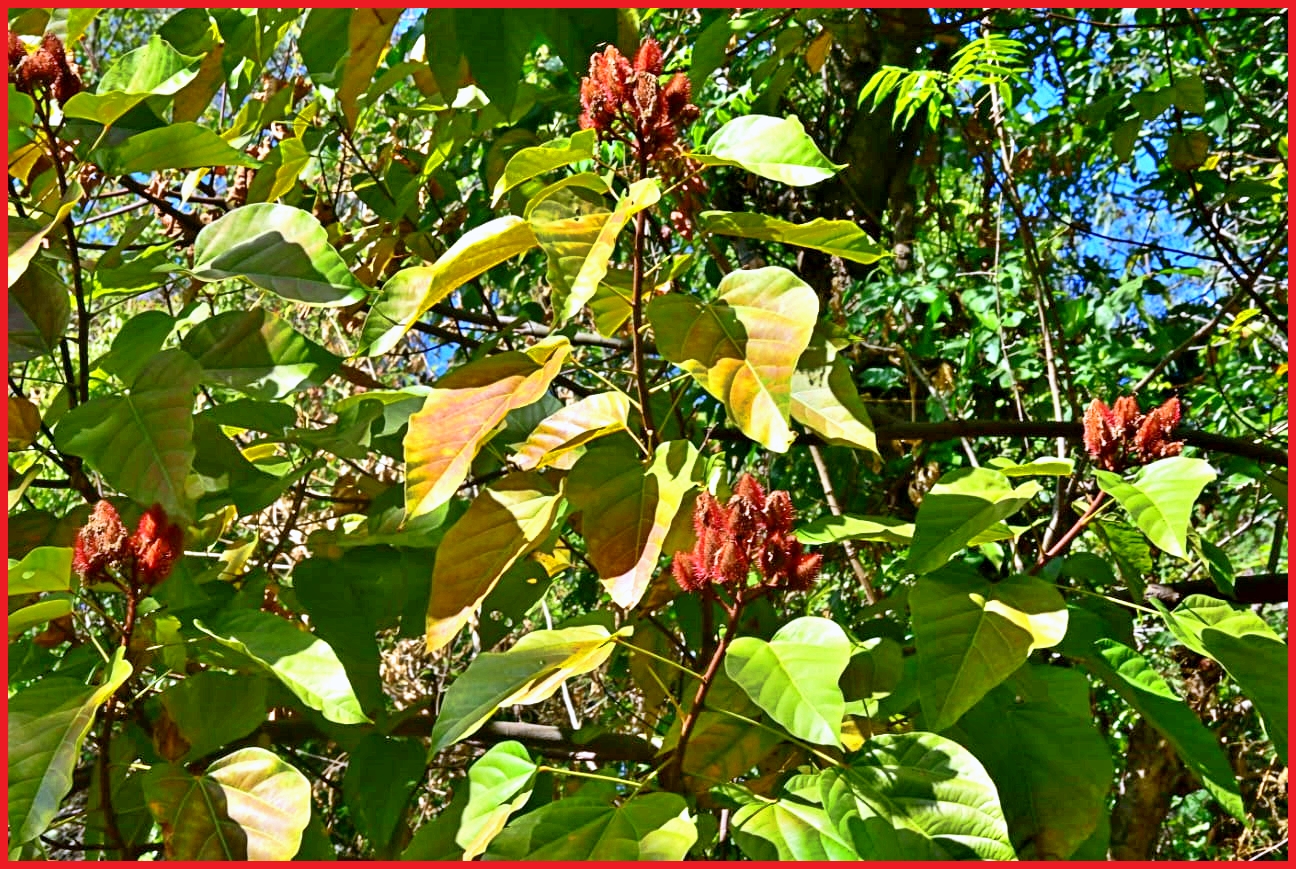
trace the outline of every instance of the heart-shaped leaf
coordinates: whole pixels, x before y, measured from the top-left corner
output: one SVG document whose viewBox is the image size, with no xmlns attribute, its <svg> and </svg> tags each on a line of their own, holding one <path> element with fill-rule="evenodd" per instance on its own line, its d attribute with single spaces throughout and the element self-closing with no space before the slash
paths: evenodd
<svg viewBox="0 0 1296 869">
<path fill-rule="evenodd" d="M 1064 638 L 1068 619 L 1066 605 L 1055 586 L 1030 575 L 1014 575 L 995 583 L 963 565 L 953 565 L 919 578 L 908 597 L 913 623 L 919 681 L 919 695 L 927 727 L 938 731 L 946 728 L 1022 665 L 1032 650 L 1054 646 Z"/>
<path fill-rule="evenodd" d="M 697 829 L 683 798 L 674 793 L 656 792 L 633 797 L 616 807 L 596 798 L 576 796 L 552 802 L 513 821 L 491 844 L 487 857 L 508 860 L 658 860 L 681 861 L 697 839 Z"/>
<path fill-rule="evenodd" d="M 166 717 L 189 745 L 188 751 L 174 759 L 178 762 L 188 762 L 207 755 L 255 731 L 266 720 L 267 679 L 210 670 L 205 670 L 190 675 L 167 688 L 159 697 Z M 219 715 L 212 714 L 213 710 L 221 710 Z"/>
<path fill-rule="evenodd" d="M 707 305 L 685 294 L 671 293 L 654 299 L 647 308 L 661 354 L 682 368 L 724 404 L 731 420 L 749 437 L 776 452 L 786 452 L 794 437 L 788 425 L 793 375 L 798 361 L 809 343 L 818 312 L 818 298 L 812 289 L 792 273 L 779 267 L 734 271 L 721 280 L 717 301 Z"/>
<path fill-rule="evenodd" d="M 602 193 L 577 184 L 555 184 L 538 194 L 529 207 L 527 219 L 547 259 L 547 279 L 550 286 L 553 310 L 561 312 L 567 308 L 567 299 L 582 268 L 591 255 L 605 225 L 611 216 Z"/>
<path fill-rule="evenodd" d="M 560 370 L 572 348 L 566 337 L 552 336 L 523 351 L 509 351 L 463 365 L 439 380 L 427 397 L 421 410 L 410 417 L 404 444 L 406 467 L 406 510 L 410 519 L 431 511 L 450 499 L 468 476 L 471 464 L 482 444 L 510 412 L 539 400 Z"/>
<path fill-rule="evenodd" d="M 904 568 L 916 574 L 922 574 L 939 567 L 968 545 L 980 534 L 1018 511 L 1042 490 L 1038 483 L 1029 481 L 1014 488 L 1005 474 L 985 468 L 964 468 L 945 474 L 923 498 L 916 517 L 914 536 Z"/>
<path fill-rule="evenodd" d="M 841 742 L 840 728 L 846 704 L 838 681 L 851 658 L 851 643 L 843 630 L 833 621 L 818 617 L 802 617 L 786 624 L 767 642 L 755 637 L 740 637 L 733 641 L 725 655 L 725 671 L 753 701 L 794 736 L 814 743 L 839 746 Z"/>
<path fill-rule="evenodd" d="M 468 773 L 469 801 L 464 810 L 455 840 L 464 853 L 463 859 L 470 860 L 483 853 L 494 838 L 504 827 L 510 815 L 524 806 L 530 797 L 537 770 L 525 747 L 518 742 L 507 741 L 494 746 L 473 764 Z"/>
<path fill-rule="evenodd" d="M 544 541 L 549 534 L 561 500 L 561 480 L 557 484 L 535 471 L 510 474 L 482 489 L 463 515 L 446 533 L 436 553 L 426 620 L 427 648 L 430 653 L 450 643 L 509 568 L 518 560 Z"/>
<path fill-rule="evenodd" d="M 747 212 L 707 211 L 699 215 L 698 222 L 700 228 L 711 233 L 772 241 L 816 250 L 848 260 L 864 264 L 873 263 L 889 255 L 889 250 L 874 241 L 853 221 L 818 218 L 801 225 L 762 214 Z"/>
<path fill-rule="evenodd" d="M 517 452 L 515 463 L 525 471 L 550 465 L 569 469 L 574 461 L 572 451 L 597 438 L 626 429 L 630 406 L 629 398 L 622 392 L 606 392 L 589 396 L 565 407 L 546 418 L 535 428 Z"/>
<path fill-rule="evenodd" d="M 575 508 L 589 519 L 582 525 L 589 558 L 616 605 L 627 609 L 638 604 L 655 572 L 665 539 L 686 494 L 695 486 L 700 470 L 697 451 L 688 441 L 671 441 L 658 446 L 646 468 L 633 453 L 613 447 L 590 450 L 575 465 L 569 475 L 567 494 Z"/>
<path fill-rule="evenodd" d="M 235 149 L 216 132 L 193 122 L 172 123 L 159 129 L 144 131 L 131 136 L 117 145 L 96 150 L 92 158 L 107 174 L 116 175 L 151 172 L 169 169 L 185 169 L 216 166 L 237 166 L 258 167 L 260 163 L 242 151 Z"/>
<path fill-rule="evenodd" d="M 717 782 L 728 782 L 756 767 L 784 739 L 774 728 L 753 726 L 735 715 L 748 719 L 760 719 L 761 710 L 734 681 L 722 671 L 717 673 L 708 692 L 704 708 L 698 716 L 686 748 L 683 764 L 686 785 L 696 792 L 705 792 Z M 681 721 L 678 717 L 662 743 L 662 754 L 677 747 Z M 642 645 L 642 640 L 636 637 L 636 646 Z"/>
<path fill-rule="evenodd" d="M 95 93 L 85 92 L 74 95 L 63 107 L 65 116 L 95 121 L 106 126 L 111 124 L 148 97 L 156 95 L 170 96 L 178 92 L 197 76 L 196 58 L 182 55 L 158 35 L 153 35 L 146 46 L 134 50 L 118 57 L 104 73 Z"/>
<path fill-rule="evenodd" d="M 181 347 L 203 367 L 204 381 L 236 389 L 261 399 L 277 399 L 304 388 L 321 384 L 341 366 L 341 359 L 299 333 L 284 320 L 262 309 L 246 311 L 229 311 L 203 321 L 190 330 L 181 341 Z"/>
<path fill-rule="evenodd" d="M 1121 503 L 1139 529 L 1160 549 L 1179 558 L 1188 559 L 1187 536 L 1193 504 L 1206 485 L 1217 477 L 1215 471 L 1206 461 L 1182 456 L 1176 456 L 1156 461 L 1141 468 L 1132 481 L 1125 481 L 1118 474 L 1096 469 L 1095 476 L 1100 488 Z"/>
</svg>

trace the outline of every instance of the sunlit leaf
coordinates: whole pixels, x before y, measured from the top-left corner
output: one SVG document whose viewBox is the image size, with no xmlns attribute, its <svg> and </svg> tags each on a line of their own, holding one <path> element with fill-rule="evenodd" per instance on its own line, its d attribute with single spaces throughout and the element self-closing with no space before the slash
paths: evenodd
<svg viewBox="0 0 1296 869">
<path fill-rule="evenodd" d="M 19 562 L 9 558 L 7 592 L 9 596 L 49 591 L 68 591 L 70 586 L 73 550 L 68 547 L 39 546 L 31 550 Z"/>
<path fill-rule="evenodd" d="M 342 360 L 298 332 L 286 321 L 262 309 L 247 311 L 229 311 L 203 321 L 190 330 L 180 344 L 203 368 L 204 380 L 236 389 L 258 398 L 277 399 L 306 387 L 320 384 L 339 368 Z"/>
<path fill-rule="evenodd" d="M 1205 486 L 1216 478 L 1216 472 L 1205 460 L 1176 456 L 1156 461 L 1141 468 L 1130 482 L 1111 472 L 1096 469 L 1095 476 L 1100 488 L 1121 503 L 1134 522 L 1158 548 L 1179 558 L 1188 559 L 1187 536 L 1193 505 Z"/>
<path fill-rule="evenodd" d="M 848 260 L 864 264 L 873 263 L 889 255 L 887 248 L 875 242 L 855 222 L 844 220 L 830 220 L 819 218 L 804 224 L 797 224 L 762 214 L 747 212 L 705 211 L 698 216 L 699 228 L 712 233 L 771 241 L 813 249 Z"/>
<path fill-rule="evenodd" d="M 792 379 L 790 411 L 791 417 L 823 437 L 827 443 L 861 449 L 877 455 L 877 445 L 872 422 L 855 386 L 848 361 L 839 355 L 820 330 L 816 328 L 808 346 L 799 359 Z"/>
<path fill-rule="evenodd" d="M 574 461 L 573 451 L 595 439 L 626 428 L 630 407 L 629 398 L 623 393 L 614 391 L 591 395 L 565 407 L 546 418 L 537 426 L 517 452 L 515 461 L 519 468 L 526 470 L 552 465 L 568 469 Z"/>
<path fill-rule="evenodd" d="M 357 7 L 350 17 L 347 37 L 349 47 L 340 85 L 337 92 L 338 100 L 348 127 L 354 129 L 360 111 L 357 101 L 367 90 L 372 82 L 376 68 L 389 47 L 391 33 L 400 17 L 401 10 Z"/>
<path fill-rule="evenodd" d="M 118 175 L 141 172 L 145 173 L 169 169 L 182 169 L 213 166 L 237 166 L 258 167 L 260 163 L 245 153 L 232 147 L 214 131 L 193 122 L 183 122 L 137 133 L 116 146 L 98 149 L 94 155 L 95 162 L 109 174 Z"/>
<path fill-rule="evenodd" d="M 572 163 L 591 158 L 596 141 L 595 130 L 582 130 L 567 138 L 557 138 L 537 146 L 524 148 L 513 154 L 506 165 L 492 192 L 492 207 L 496 206 L 507 192 L 522 183 L 545 173 Z"/>
<path fill-rule="evenodd" d="M 197 59 L 180 54 L 167 41 L 154 34 L 146 45 L 121 55 L 105 71 L 94 93 L 84 92 L 75 95 L 62 107 L 66 117 L 90 120 L 106 125 L 112 124 L 145 99 L 154 95 L 173 95 L 186 86 L 197 74 L 196 66 Z"/>
<path fill-rule="evenodd" d="M 8 613 L 7 619 L 8 637 L 11 642 L 30 628 L 44 625 L 51 621 L 69 615 L 72 611 L 72 601 L 65 597 L 56 597 L 37 602 Z"/>
<path fill-rule="evenodd" d="M 697 838 L 697 830 L 683 798 L 674 793 L 654 792 L 635 796 L 618 806 L 596 798 L 577 796 L 552 802 L 515 820 L 495 839 L 487 853 L 489 858 L 509 860 L 660 860 L 681 861 Z"/>
<path fill-rule="evenodd" d="M 913 535 L 913 523 L 908 523 L 892 517 L 880 516 L 861 516 L 845 514 L 824 516 L 796 528 L 796 537 L 806 543 L 819 544 L 859 539 L 907 545 L 911 540 Z"/>
<path fill-rule="evenodd" d="M 924 497 L 917 513 L 913 540 L 904 568 L 914 573 L 921 574 L 939 567 L 968 545 L 980 534 L 1018 511 L 1042 490 L 1038 483 L 1029 481 L 1014 488 L 1006 476 L 989 468 L 963 468 L 945 474 Z"/>
<path fill-rule="evenodd" d="M 626 194 L 618 199 L 616 207 L 599 228 L 598 234 L 574 278 L 568 291 L 563 298 L 561 308 L 556 313 L 556 320 L 560 325 L 577 314 L 594 295 L 600 283 L 607 274 L 610 260 L 614 252 L 617 238 L 631 216 L 655 204 L 660 198 L 660 187 L 654 179 L 643 179 L 633 183 Z"/>
<path fill-rule="evenodd" d="M 792 186 L 812 185 L 832 177 L 846 165 L 835 164 L 824 155 L 806 133 L 798 117 L 779 118 L 763 115 L 747 115 L 733 119 L 715 132 L 707 142 L 707 154 L 693 154 L 689 155 L 705 165 L 728 165 L 739 166 L 756 175 Z"/>
<path fill-rule="evenodd" d="M 469 801 L 464 810 L 455 842 L 464 850 L 464 859 L 469 860 L 479 856 L 502 829 L 512 813 L 522 808 L 530 798 L 537 768 L 523 745 L 513 741 L 507 741 L 494 746 L 473 764 L 468 773 Z"/>
</svg>

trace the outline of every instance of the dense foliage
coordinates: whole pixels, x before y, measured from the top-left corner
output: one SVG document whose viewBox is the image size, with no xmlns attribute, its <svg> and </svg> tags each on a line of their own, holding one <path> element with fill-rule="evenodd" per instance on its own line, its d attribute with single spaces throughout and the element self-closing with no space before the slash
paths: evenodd
<svg viewBox="0 0 1296 869">
<path fill-rule="evenodd" d="M 1286 858 L 1287 848 L 1287 16 L 1267 10 L 194 10 L 9 10 L 8 106 L 9 374 L 9 856 L 25 858 L 314 859 L 799 859 Z"/>
</svg>

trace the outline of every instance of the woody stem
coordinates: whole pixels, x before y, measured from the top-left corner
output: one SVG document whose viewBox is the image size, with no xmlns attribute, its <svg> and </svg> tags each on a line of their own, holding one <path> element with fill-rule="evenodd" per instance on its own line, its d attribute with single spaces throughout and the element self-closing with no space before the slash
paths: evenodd
<svg viewBox="0 0 1296 869">
<path fill-rule="evenodd" d="M 1103 505 L 1106 498 L 1106 493 L 1101 491 L 1092 498 L 1088 507 L 1085 512 L 1075 523 L 1055 544 L 1040 555 L 1039 559 L 1029 573 L 1036 574 L 1051 560 L 1064 552 L 1085 527 L 1092 521 Z"/>
<path fill-rule="evenodd" d="M 112 783 L 110 769 L 110 754 L 112 733 L 116 709 L 115 694 L 109 696 L 104 703 L 98 743 L 99 786 L 100 808 L 103 815 L 105 833 L 114 850 L 122 852 L 124 858 L 132 860 L 134 855 L 129 854 L 112 806 Z M 128 656 L 137 613 L 138 596 L 135 583 L 123 583 L 126 599 L 126 609 L 121 632 L 121 647 L 127 650 Z"/>
<path fill-rule="evenodd" d="M 645 439 L 650 455 L 658 443 L 658 435 L 651 411 L 643 332 L 643 284 L 646 211 L 641 211 L 636 215 L 632 259 L 632 352 L 637 391 L 645 432 Z M 644 144 L 636 133 L 639 149 L 639 175 L 641 179 L 647 175 L 647 161 L 643 154 Z"/>
</svg>

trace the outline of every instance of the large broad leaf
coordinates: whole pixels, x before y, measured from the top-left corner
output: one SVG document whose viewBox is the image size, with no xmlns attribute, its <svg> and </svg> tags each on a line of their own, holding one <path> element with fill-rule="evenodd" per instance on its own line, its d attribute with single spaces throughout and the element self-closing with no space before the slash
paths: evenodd
<svg viewBox="0 0 1296 869">
<path fill-rule="evenodd" d="M 364 296 L 364 289 L 352 275 L 341 257 L 328 241 L 327 232 L 312 214 L 290 206 L 267 203 L 257 203 L 235 209 L 202 229 L 195 239 L 192 276 L 204 281 L 240 278 L 289 300 L 316 306 L 341 306 L 351 304 Z"/>
<path fill-rule="evenodd" d="M 11 643 L 28 629 L 39 626 L 68 615 L 73 611 L 72 600 L 66 597 L 55 597 L 25 606 L 8 613 L 7 620 L 8 636 Z"/>
<path fill-rule="evenodd" d="M 95 93 L 84 92 L 73 96 L 62 108 L 66 117 L 95 121 L 104 125 L 110 125 L 148 97 L 156 95 L 173 95 L 190 83 L 197 74 L 197 59 L 180 54 L 161 37 L 153 35 L 147 45 L 122 55 L 105 71 Z"/>
<path fill-rule="evenodd" d="M 508 569 L 519 559 L 543 542 L 549 534 L 561 500 L 561 480 L 556 483 L 537 472 L 522 472 L 508 475 L 483 489 L 460 518 L 447 532 L 436 553 L 426 620 L 427 648 L 430 653 L 451 642 Z"/>
<path fill-rule="evenodd" d="M 426 753 L 418 741 L 369 734 L 351 752 L 342 784 L 344 800 L 357 830 L 368 839 L 379 852 L 383 853 L 391 842 L 411 797 L 426 775 Z"/>
<path fill-rule="evenodd" d="M 593 297 L 600 283 L 607 274 L 610 261 L 615 249 L 617 238 L 631 216 L 655 204 L 660 198 L 660 187 L 654 179 L 643 179 L 633 183 L 625 195 L 620 197 L 614 210 L 603 223 L 576 275 L 556 312 L 556 322 L 561 325 L 578 313 Z"/>
<path fill-rule="evenodd" d="M 450 295 L 455 289 L 501 263 L 534 247 L 537 242 L 529 224 L 516 216 L 507 216 L 490 221 L 467 232 L 431 266 L 421 266 L 401 270 L 384 284 L 379 299 L 367 315 L 361 341 L 368 355 L 375 356 L 390 351 L 427 310 Z"/>
<path fill-rule="evenodd" d="M 919 578 L 908 597 L 913 623 L 919 681 L 919 696 L 928 729 L 944 730 L 1022 665 L 1032 650 L 1057 645 L 1067 633 L 1068 610 L 1056 587 L 1035 577 L 1017 574 L 995 583 L 962 565 L 952 566 Z"/>
<path fill-rule="evenodd" d="M 924 497 L 917 513 L 913 540 L 904 568 L 918 575 L 942 566 L 954 555 L 967 546 L 980 534 L 1018 511 L 1042 490 L 1038 483 L 1029 481 L 1014 488 L 1008 477 L 999 472 L 985 468 L 957 469 L 943 476 Z"/>
<path fill-rule="evenodd" d="M 802 617 L 785 624 L 768 642 L 755 637 L 739 637 L 731 643 L 724 660 L 726 672 L 756 704 L 794 736 L 814 743 L 840 746 L 845 703 L 839 680 L 851 657 L 851 643 L 842 628 L 828 618 Z"/>
<path fill-rule="evenodd" d="M 348 127 L 354 130 L 359 113 L 358 98 L 363 95 L 372 83 L 378 64 L 389 48 L 391 34 L 400 16 L 401 9 L 373 9 L 361 7 L 355 9 L 350 18 L 348 30 L 349 49 L 338 93 L 338 100 Z"/>
<path fill-rule="evenodd" d="M 503 173 L 496 183 L 492 195 L 492 207 L 496 206 L 509 190 L 530 179 L 578 161 L 592 158 L 596 137 L 595 130 L 582 130 L 567 138 L 558 138 L 537 146 L 524 148 L 514 153 L 505 166 Z"/>
<path fill-rule="evenodd" d="M 1235 609 L 1224 601 L 1200 595 L 1186 597 L 1171 613 L 1158 606 L 1169 627 L 1184 644 L 1221 664 L 1252 702 L 1266 725 L 1266 730 L 1281 758 L 1287 758 L 1288 697 L 1287 674 L 1288 648 L 1268 624 L 1252 611 Z"/>
<path fill-rule="evenodd" d="M 552 308 L 561 312 L 567 305 L 566 300 L 572 292 L 575 280 L 590 257 L 605 225 L 611 216 L 601 191 L 574 183 L 551 185 L 533 199 L 526 217 L 538 242 L 545 253 L 547 262 L 547 280 L 550 286 Z"/>
<path fill-rule="evenodd" d="M 72 789 L 74 771 L 80 758 L 81 746 L 92 725 L 97 710 L 130 676 L 133 667 L 124 659 L 124 649 L 118 649 L 102 684 L 88 689 L 80 680 L 63 677 L 47 677 L 13 695 L 8 701 L 8 817 L 11 848 L 36 839 L 54 819 L 62 801 Z"/>
<path fill-rule="evenodd" d="M 708 154 L 689 155 L 706 165 L 734 165 L 765 178 L 793 186 L 811 185 L 832 177 L 846 166 L 832 163 L 819 149 L 806 133 L 798 117 L 779 118 L 762 115 L 747 115 L 728 122 L 713 134 L 707 144 Z"/>
<path fill-rule="evenodd" d="M 848 361 L 839 355 L 820 329 L 816 328 L 809 345 L 799 360 L 792 380 L 790 409 L 791 417 L 822 436 L 828 443 L 860 449 L 877 454 L 876 438 L 871 420 L 855 386 Z"/>
<path fill-rule="evenodd" d="M 686 441 L 673 441 L 659 445 L 647 467 L 634 455 L 616 447 L 590 450 L 572 468 L 568 481 L 568 496 L 574 507 L 586 517 L 583 526 L 589 558 L 616 605 L 627 609 L 636 605 L 643 596 L 654 573 L 667 534 L 687 492 L 693 488 L 700 470 L 696 448 Z"/>
<path fill-rule="evenodd" d="M 615 807 L 595 798 L 577 796 L 552 802 L 513 821 L 491 844 L 487 857 L 508 860 L 658 860 L 681 861 L 697 839 L 697 829 L 683 798 L 676 794 L 658 792 L 636 796 Z"/>
<path fill-rule="evenodd" d="M 1123 698 L 1173 746 L 1185 764 L 1229 813 L 1243 821 L 1246 814 L 1233 771 L 1217 737 L 1208 729 L 1143 656 L 1133 649 L 1112 640 L 1098 639 L 1084 657 L 1076 656 L 1083 664 Z"/>
<path fill-rule="evenodd" d="M 30 551 L 19 561 L 9 559 L 7 586 L 8 596 L 49 591 L 68 591 L 70 587 L 73 549 L 68 547 L 40 546 Z"/>
<path fill-rule="evenodd" d="M 908 523 L 891 517 L 842 514 L 837 516 L 829 515 L 823 516 L 796 529 L 796 537 L 805 543 L 822 544 L 855 539 L 893 543 L 904 545 L 911 542 L 914 528 L 913 523 Z"/>
<path fill-rule="evenodd" d="M 311 787 L 308 778 L 274 754 L 260 747 L 244 748 L 212 763 L 203 775 L 197 777 L 175 764 L 156 764 L 144 777 L 143 784 L 149 810 L 162 828 L 166 858 L 173 861 L 210 860 L 289 861 L 297 852 L 311 813 Z"/>
<path fill-rule="evenodd" d="M 734 814 L 731 821 L 734 840 L 748 857 L 755 861 L 787 860 L 796 861 L 856 860 L 861 858 L 847 835 L 838 831 L 822 807 L 791 799 L 765 799 L 753 795 L 742 800 L 743 804 Z"/>
<path fill-rule="evenodd" d="M 654 299 L 647 308 L 661 354 L 693 376 L 707 391 L 723 402 L 731 419 L 749 437 L 776 452 L 786 452 L 794 437 L 788 425 L 793 375 L 799 358 L 809 343 L 818 312 L 818 298 L 814 291 L 791 272 L 778 267 L 734 271 L 721 280 L 718 300 L 707 305 L 685 294 L 672 293 Z"/>
<path fill-rule="evenodd" d="M 189 762 L 205 756 L 232 742 L 247 736 L 265 722 L 268 680 L 210 670 L 204 670 L 190 675 L 166 689 L 160 696 L 163 713 L 190 748 L 174 759 L 178 762 Z"/>
<path fill-rule="evenodd" d="M 8 297 L 9 362 L 22 362 L 53 353 L 69 322 L 71 307 L 68 289 L 53 271 L 39 261 L 28 268 L 24 263 L 24 271 L 10 282 Z M 11 274 L 14 262 L 11 257 Z"/>
<path fill-rule="evenodd" d="M 961 718 L 957 726 L 946 733 L 971 751 L 984 766 L 996 785 L 1014 847 L 1023 859 L 1067 859 L 1097 828 L 1106 814 L 1106 798 L 1113 782 L 1114 766 L 1107 742 L 1096 728 L 1090 708 L 1088 681 L 1080 670 L 1028 665 L 992 691 Z"/>
<path fill-rule="evenodd" d="M 864 264 L 875 262 L 889 255 L 886 248 L 870 239 L 856 223 L 844 220 L 830 220 L 819 218 L 804 224 L 797 224 L 762 214 L 746 212 L 707 211 L 698 216 L 700 229 L 717 234 L 773 241 L 813 249 L 848 260 Z"/>
<path fill-rule="evenodd" d="M 10 216 L 8 222 L 10 233 L 8 240 L 8 285 L 11 289 L 25 272 L 32 260 L 36 257 L 48 235 L 63 224 L 85 194 L 79 182 L 74 179 L 57 202 L 57 207 L 39 215 L 39 223 L 32 218 L 20 219 Z M 21 230 L 14 232 L 15 227 Z M 11 324 L 10 331 L 14 331 Z"/>
<path fill-rule="evenodd" d="M 1205 460 L 1176 456 L 1154 462 L 1141 468 L 1132 481 L 1127 482 L 1118 475 L 1107 471 L 1095 470 L 1095 476 L 1100 488 L 1121 503 L 1135 523 L 1157 547 L 1174 556 L 1188 559 L 1187 536 L 1193 504 L 1205 486 L 1217 476 L 1215 471 Z"/>
<path fill-rule="evenodd" d="M 343 666 L 330 646 L 321 639 L 300 629 L 297 625 L 278 616 L 261 611 L 237 610 L 224 615 L 210 627 L 197 620 L 194 625 L 224 647 L 244 656 L 257 668 L 274 676 L 307 706 L 320 712 L 328 720 L 340 724 L 352 724 L 368 722 L 352 689 Z"/>
<path fill-rule="evenodd" d="M 127 394 L 96 398 L 69 411 L 59 422 L 54 440 L 61 451 L 82 457 L 115 488 L 142 504 L 159 503 L 174 516 L 188 516 L 190 511 L 184 482 L 194 462 L 192 406 L 194 391 L 201 378 L 201 369 L 189 355 L 179 350 L 167 350 L 156 355 L 142 370 Z"/>
<path fill-rule="evenodd" d="M 914 732 L 902 734 L 882 734 L 871 738 L 862 751 L 852 757 L 846 770 L 829 769 L 820 775 L 820 799 L 835 827 L 852 841 L 861 859 L 986 859 L 1009 860 L 1015 856 L 994 782 L 971 753 L 951 740 L 932 733 Z"/>
<path fill-rule="evenodd" d="M 614 391 L 592 395 L 565 407 L 546 418 L 535 428 L 518 451 L 514 460 L 518 467 L 527 470 L 552 465 L 569 469 L 574 461 L 573 451 L 599 437 L 626 429 L 630 406 L 629 398 L 623 393 Z"/>
<path fill-rule="evenodd" d="M 407 473 L 405 486 L 407 515 L 411 518 L 427 513 L 449 500 L 467 478 L 473 460 L 482 444 L 510 412 L 539 400 L 561 369 L 572 347 L 565 337 L 554 335 L 523 351 L 509 351 L 461 366 L 440 379 L 429 394 L 422 409 L 411 416 L 404 444 Z"/>
<path fill-rule="evenodd" d="M 260 399 L 278 399 L 303 388 L 320 384 L 340 367 L 341 359 L 299 333 L 285 321 L 261 308 L 248 311 L 229 311 L 203 321 L 190 330 L 180 344 L 203 368 L 204 380 L 236 389 Z"/>
<path fill-rule="evenodd" d="M 514 741 L 507 741 L 494 746 L 473 764 L 468 773 L 469 801 L 464 810 L 455 840 L 464 853 L 463 859 L 469 860 L 479 856 L 502 829 L 512 813 L 522 808 L 530 798 L 537 768 L 524 746 Z"/>
<path fill-rule="evenodd" d="M 509 651 L 502 653 L 484 653 L 476 657 L 444 695 L 432 733 L 431 755 L 467 737 L 478 729 L 502 706 L 534 704 L 550 697 L 567 678 L 595 669 L 611 654 L 615 637 L 628 633 L 627 628 L 614 635 L 601 626 L 582 626 L 558 630 L 536 631 L 522 638 Z"/>
<path fill-rule="evenodd" d="M 159 129 L 139 132 L 117 145 L 94 151 L 94 161 L 110 175 L 145 173 L 163 170 L 218 166 L 237 166 L 258 167 L 260 163 L 243 152 L 232 147 L 217 132 L 192 122 L 171 124 Z"/>
</svg>

